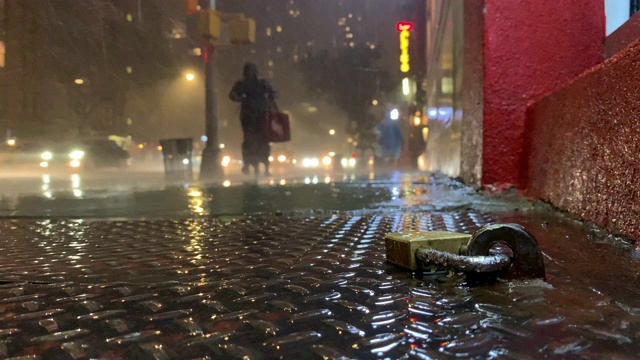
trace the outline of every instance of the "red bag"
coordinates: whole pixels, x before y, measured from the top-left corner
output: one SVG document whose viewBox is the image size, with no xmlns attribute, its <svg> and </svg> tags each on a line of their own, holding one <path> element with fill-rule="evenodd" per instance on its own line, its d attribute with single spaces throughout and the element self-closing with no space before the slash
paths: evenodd
<svg viewBox="0 0 640 360">
<path fill-rule="evenodd" d="M 276 143 L 279 142 L 287 142 L 291 140 L 290 123 L 288 114 L 280 112 L 275 101 L 272 101 L 264 119 L 263 128 L 263 132 L 267 141 Z"/>
</svg>

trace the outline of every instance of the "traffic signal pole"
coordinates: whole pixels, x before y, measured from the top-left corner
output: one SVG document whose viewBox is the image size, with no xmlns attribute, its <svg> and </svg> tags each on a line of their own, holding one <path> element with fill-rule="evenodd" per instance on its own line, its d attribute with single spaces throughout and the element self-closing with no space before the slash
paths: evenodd
<svg viewBox="0 0 640 360">
<path fill-rule="evenodd" d="M 205 133 L 207 137 L 206 145 L 202 155 L 200 174 L 199 181 L 205 182 L 222 179 L 223 174 L 223 169 L 220 163 L 220 150 L 218 136 L 217 101 L 217 96 L 215 69 L 215 47 L 212 39 L 207 39 L 203 49 L 204 51 L 205 93 Z M 205 1 L 209 9 L 216 10 L 216 0 Z"/>
</svg>

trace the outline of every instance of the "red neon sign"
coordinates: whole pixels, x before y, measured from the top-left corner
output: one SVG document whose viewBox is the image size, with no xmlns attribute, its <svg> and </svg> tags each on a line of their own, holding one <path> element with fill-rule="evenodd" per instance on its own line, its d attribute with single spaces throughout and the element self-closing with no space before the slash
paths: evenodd
<svg viewBox="0 0 640 360">
<path fill-rule="evenodd" d="M 400 32 L 407 31 L 411 31 L 413 28 L 413 23 L 409 22 L 398 22 L 397 25 L 397 30 Z"/>
</svg>

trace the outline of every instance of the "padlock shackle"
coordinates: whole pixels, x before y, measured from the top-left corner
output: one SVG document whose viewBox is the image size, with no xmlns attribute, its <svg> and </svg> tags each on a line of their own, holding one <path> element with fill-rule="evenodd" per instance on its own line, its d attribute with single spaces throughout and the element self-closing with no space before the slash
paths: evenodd
<svg viewBox="0 0 640 360">
<path fill-rule="evenodd" d="M 427 264 L 435 264 L 449 269 L 453 269 L 457 271 L 482 273 L 500 271 L 510 266 L 512 262 L 510 256 L 506 254 L 499 254 L 487 256 L 465 256 L 423 247 L 419 247 L 415 254 L 418 259 Z"/>
</svg>

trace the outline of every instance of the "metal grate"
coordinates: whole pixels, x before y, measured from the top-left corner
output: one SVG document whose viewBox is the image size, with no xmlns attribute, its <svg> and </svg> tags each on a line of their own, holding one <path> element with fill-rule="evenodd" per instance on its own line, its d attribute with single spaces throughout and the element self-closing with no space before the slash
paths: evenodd
<svg viewBox="0 0 640 360">
<path fill-rule="evenodd" d="M 319 358 L 440 358 L 444 357 L 489 358 L 503 354 L 510 358 L 549 357 L 563 357 L 587 351 L 589 358 L 606 348 L 610 357 L 638 352 L 633 345 L 640 328 L 640 320 L 589 288 L 567 291 L 539 283 L 494 286 L 488 289 L 468 289 L 457 276 L 417 280 L 385 262 L 383 237 L 387 232 L 411 229 L 471 232 L 497 219 L 482 213 L 402 213 L 389 216 L 332 216 L 312 218 L 278 216 L 172 221 L 111 221 L 53 220 L 0 222 L 0 326 L 0 358 L 35 355 L 45 359 L 119 358 L 189 359 L 198 358 L 306 359 Z M 612 318 L 627 324 L 620 330 L 611 330 Z M 558 269 L 550 268 L 549 277 L 564 281 Z M 587 312 L 583 303 L 598 304 Z"/>
</svg>

